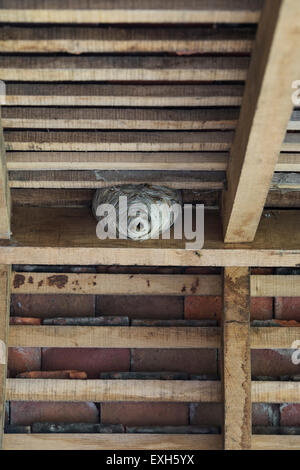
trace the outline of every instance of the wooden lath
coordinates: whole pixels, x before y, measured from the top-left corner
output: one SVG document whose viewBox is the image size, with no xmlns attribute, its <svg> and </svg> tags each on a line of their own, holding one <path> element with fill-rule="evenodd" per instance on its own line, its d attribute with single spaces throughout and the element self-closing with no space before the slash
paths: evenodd
<svg viewBox="0 0 300 470">
<path fill-rule="evenodd" d="M 293 105 L 291 97 L 292 93 L 292 83 L 298 76 L 300 72 L 298 56 L 298 51 L 294 44 L 299 43 L 300 37 L 299 19 L 300 15 L 300 3 L 296 0 L 266 0 L 262 14 L 257 34 L 256 43 L 254 47 L 239 121 L 231 151 L 229 166 L 227 173 L 228 189 L 224 194 L 223 222 L 224 226 L 224 236 L 226 242 L 251 242 L 254 238 L 265 202 L 288 122 L 292 113 Z M 288 151 L 284 145 L 283 150 Z"/>
<path fill-rule="evenodd" d="M 0 10 L 2 21 L 8 23 L 64 23 L 81 24 L 86 23 L 90 24 L 139 23 L 185 23 L 189 24 L 196 23 L 256 23 L 259 19 L 262 2 L 261 0 L 203 0 L 199 1 L 187 0 L 183 4 L 181 0 L 166 0 L 163 4 L 158 0 L 152 1 L 150 6 L 148 0 L 120 0 L 114 1 L 114 8 L 111 8 L 111 3 L 106 0 L 95 1 L 89 2 L 89 7 L 84 9 L 81 0 L 75 0 L 65 4 L 65 9 L 60 8 L 62 3 L 58 0 L 47 3 L 42 8 L 38 0 L 29 0 L 23 1 L 21 6 L 17 0 L 3 0 Z"/>
</svg>

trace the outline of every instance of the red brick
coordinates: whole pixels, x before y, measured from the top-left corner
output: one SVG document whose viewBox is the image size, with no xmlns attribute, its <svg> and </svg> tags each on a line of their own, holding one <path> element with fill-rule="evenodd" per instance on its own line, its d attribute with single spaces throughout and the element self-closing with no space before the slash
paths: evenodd
<svg viewBox="0 0 300 470">
<path fill-rule="evenodd" d="M 42 360 L 43 370 L 61 370 L 74 369 L 87 372 L 88 378 L 98 379 L 101 372 L 123 371 L 129 371 L 130 367 L 130 349 L 115 349 L 93 348 L 44 348 L 42 351 L 43 362 Z"/>
<path fill-rule="evenodd" d="M 293 365 L 292 358 L 293 350 L 252 350 L 251 354 L 252 360 L 252 376 L 265 376 L 276 377 L 300 374 L 300 365 Z"/>
<path fill-rule="evenodd" d="M 80 422 L 89 423 L 99 423 L 99 413 L 96 404 L 84 402 L 80 403 L 67 402 L 11 402 L 11 424 L 16 425 L 30 425 L 39 422 L 62 423 L 76 423 Z"/>
<path fill-rule="evenodd" d="M 220 320 L 222 315 L 222 298 L 219 296 L 187 296 L 185 299 L 184 315 L 186 319 L 215 319 Z"/>
<path fill-rule="evenodd" d="M 64 371 L 38 371 L 24 372 L 20 374 L 17 375 L 17 378 L 42 379 L 81 379 L 79 380 L 87 379 L 87 374 L 84 372 L 72 370 L 66 370 Z"/>
<path fill-rule="evenodd" d="M 10 317 L 10 325 L 40 325 L 41 323 L 41 319 L 37 318 L 23 317 Z"/>
<path fill-rule="evenodd" d="M 252 422 L 253 426 L 279 426 L 279 405 L 272 404 L 258 403 L 254 403 L 252 406 Z"/>
<path fill-rule="evenodd" d="M 275 300 L 275 318 L 285 320 L 294 320 L 300 323 L 300 297 L 293 297 L 295 298 L 287 297 L 277 297 Z"/>
<path fill-rule="evenodd" d="M 184 425 L 188 424 L 188 405 L 181 403 L 101 403 L 101 422 L 104 424 L 121 424 L 130 426 L 147 425 Z"/>
<path fill-rule="evenodd" d="M 223 405 L 220 403 L 192 403 L 190 406 L 190 425 L 211 426 L 222 426 L 223 420 Z"/>
<path fill-rule="evenodd" d="M 30 371 L 41 370 L 41 348 L 24 348 L 18 347 L 16 348 L 8 348 L 8 363 L 9 377 L 14 377 L 20 373 Z"/>
<path fill-rule="evenodd" d="M 212 349 L 201 349 L 197 350 L 187 349 L 133 349 L 132 354 L 131 371 L 171 371 L 184 372 L 193 374 L 217 376 L 217 351 Z"/>
<path fill-rule="evenodd" d="M 94 316 L 95 304 L 95 298 L 91 295 L 73 295 L 59 294 L 55 295 L 31 294 L 16 294 L 11 297 L 12 316 L 51 318 L 50 317 L 68 316 L 71 317 Z"/>
<path fill-rule="evenodd" d="M 300 426 L 300 404 L 282 404 L 280 407 L 281 416 L 280 417 L 280 425 L 283 426 Z"/>
<path fill-rule="evenodd" d="M 251 316 L 251 320 L 265 320 L 272 319 L 273 317 L 273 299 L 268 297 L 252 297 L 251 300 L 250 308 Z"/>
<path fill-rule="evenodd" d="M 167 296 L 97 296 L 96 303 L 96 315 L 127 316 L 131 318 L 156 319 L 176 319 L 183 318 L 183 297 Z"/>
</svg>

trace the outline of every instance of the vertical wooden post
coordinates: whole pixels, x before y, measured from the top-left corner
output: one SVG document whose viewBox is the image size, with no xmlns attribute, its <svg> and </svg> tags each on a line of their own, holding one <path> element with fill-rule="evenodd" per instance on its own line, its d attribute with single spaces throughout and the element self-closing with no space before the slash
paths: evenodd
<svg viewBox="0 0 300 470">
<path fill-rule="evenodd" d="M 9 239 L 11 235 L 11 202 L 10 191 L 8 181 L 8 177 L 6 161 L 5 145 L 4 140 L 3 131 L 1 121 L 1 115 L 0 117 L 0 239 Z"/>
<path fill-rule="evenodd" d="M 224 447 L 225 450 L 243 450 L 251 448 L 251 439 L 252 429 L 251 416 L 252 412 L 251 397 L 251 368 L 250 345 L 250 285 L 249 268 L 237 267 L 224 268 L 224 304 L 222 328 L 223 354 L 223 375 L 224 407 L 224 425 L 223 429 Z"/>
<path fill-rule="evenodd" d="M 5 414 L 5 390 L 7 370 L 7 350 L 8 336 L 9 316 L 10 294 L 10 277 L 11 267 L 8 265 L 1 265 L 0 268 L 0 450 L 3 446 L 3 434 Z"/>
</svg>

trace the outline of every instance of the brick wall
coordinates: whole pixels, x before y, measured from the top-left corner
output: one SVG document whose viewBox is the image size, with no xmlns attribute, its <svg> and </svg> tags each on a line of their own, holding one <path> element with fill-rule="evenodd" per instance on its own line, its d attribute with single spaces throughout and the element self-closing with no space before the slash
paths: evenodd
<svg viewBox="0 0 300 470">
<path fill-rule="evenodd" d="M 39 377 L 39 372 L 51 372 L 50 376 L 74 378 L 82 376 L 95 379 L 105 372 L 168 372 L 185 373 L 184 378 L 192 378 L 216 380 L 220 377 L 220 359 L 218 350 L 177 350 L 145 349 L 25 348 L 10 348 L 8 365 L 9 377 L 17 377 L 24 372 L 36 371 L 35 377 Z M 210 320 L 219 324 L 222 312 L 222 298 L 214 296 L 198 297 L 55 295 L 12 295 L 11 304 L 11 323 L 38 324 L 57 317 L 72 318 L 106 316 L 125 316 L 129 318 L 129 322 L 151 320 Z M 12 426 L 30 426 L 37 422 L 52 423 L 77 423 L 134 426 L 188 426 L 186 425 L 220 427 L 222 423 L 222 404 L 148 403 L 59 403 L 11 402 L 7 407 L 7 422 Z M 255 379 L 282 379 L 299 375 L 300 367 L 292 364 L 290 351 L 278 350 L 254 350 L 252 354 L 252 374 Z M 251 320 L 300 321 L 300 297 L 298 298 L 263 298 L 251 299 Z M 266 427 L 291 426 L 300 426 L 300 405 L 290 404 L 273 405 L 269 404 L 253 404 L 253 425 Z M 113 273 L 149 273 L 174 274 L 185 273 L 214 274 L 221 272 L 215 269 L 138 267 L 48 267 L 16 266 L 15 269 L 29 270 Z M 273 270 L 253 270 L 259 274 L 271 274 Z"/>
</svg>

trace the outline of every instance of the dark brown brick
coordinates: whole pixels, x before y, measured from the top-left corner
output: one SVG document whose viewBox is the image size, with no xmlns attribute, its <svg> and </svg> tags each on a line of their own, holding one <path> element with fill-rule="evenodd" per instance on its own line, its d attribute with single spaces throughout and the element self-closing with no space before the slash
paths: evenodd
<svg viewBox="0 0 300 470">
<path fill-rule="evenodd" d="M 183 297 L 167 296 L 97 296 L 96 301 L 96 315 L 128 316 L 130 318 L 159 319 L 176 319 L 183 318 Z"/>
<path fill-rule="evenodd" d="M 95 379 L 99 378 L 101 372 L 124 371 L 129 371 L 130 367 L 130 353 L 129 349 L 122 349 L 86 348 L 45 348 L 42 350 L 43 360 L 43 370 L 61 370 L 74 369 L 82 371 L 85 371 L 90 379 Z"/>
<path fill-rule="evenodd" d="M 75 317 L 94 316 L 95 306 L 95 298 L 91 295 L 71 295 L 59 294 L 55 295 L 31 294 L 13 294 L 11 300 L 11 308 L 13 316 L 32 317 L 39 317 L 43 318 L 52 317 L 65 317 L 63 316 Z"/>
<path fill-rule="evenodd" d="M 29 425 L 40 422 L 63 423 L 99 423 L 99 412 L 95 404 L 84 402 L 80 403 L 64 402 L 11 402 L 11 424 L 16 425 Z"/>
<path fill-rule="evenodd" d="M 222 298 L 219 296 L 187 296 L 185 299 L 184 315 L 186 319 L 215 319 L 219 321 L 221 319 L 222 311 Z"/>
<path fill-rule="evenodd" d="M 300 426 L 300 404 L 282 404 L 280 407 L 280 411 L 281 415 L 280 420 L 280 425 L 283 426 Z"/>
<path fill-rule="evenodd" d="M 272 298 L 264 297 L 252 297 L 251 300 L 250 306 L 251 320 L 263 320 L 272 319 L 273 317 L 273 300 Z"/>
<path fill-rule="evenodd" d="M 165 371 L 184 372 L 193 374 L 217 376 L 217 351 L 212 349 L 201 349 L 197 350 L 187 349 L 132 349 L 132 358 L 131 371 Z"/>
<path fill-rule="evenodd" d="M 8 348 L 8 365 L 9 377 L 14 377 L 20 373 L 30 371 L 39 371 L 41 368 L 41 348 L 24 348 L 18 347 L 16 348 Z"/>
<path fill-rule="evenodd" d="M 277 297 L 275 300 L 275 318 L 283 320 L 294 320 L 300 323 L 300 297 L 293 297 L 295 298 L 287 297 Z"/>
<path fill-rule="evenodd" d="M 293 350 L 252 350 L 251 354 L 252 360 L 252 375 L 257 377 L 258 376 L 267 376 L 277 378 L 281 376 L 295 375 L 300 373 L 300 365 L 293 365 L 292 358 Z"/>
<path fill-rule="evenodd" d="M 181 403 L 101 403 L 101 422 L 104 424 L 121 424 L 130 426 L 149 425 L 184 425 L 188 424 L 188 405 Z"/>
<path fill-rule="evenodd" d="M 219 403 L 192 403 L 190 406 L 190 424 L 194 425 L 213 426 L 222 426 L 223 420 L 223 405 Z"/>
</svg>

